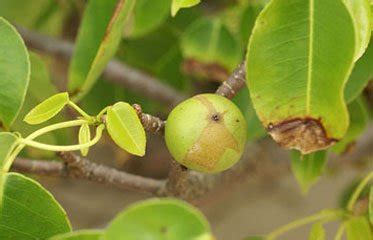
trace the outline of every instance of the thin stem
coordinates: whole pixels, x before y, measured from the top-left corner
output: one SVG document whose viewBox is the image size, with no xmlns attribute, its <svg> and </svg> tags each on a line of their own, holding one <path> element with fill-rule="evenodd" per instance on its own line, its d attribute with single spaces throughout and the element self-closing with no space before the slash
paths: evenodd
<svg viewBox="0 0 373 240">
<path fill-rule="evenodd" d="M 347 210 L 351 212 L 352 211 L 353 211 L 354 206 L 359 197 L 361 193 L 365 187 L 373 177 L 373 171 L 365 177 L 360 183 L 354 192 L 349 201 L 347 206 Z"/>
<path fill-rule="evenodd" d="M 100 111 L 96 118 L 99 120 L 100 120 L 101 116 L 104 115 L 111 106 L 108 106 L 106 107 Z"/>
<path fill-rule="evenodd" d="M 335 236 L 334 240 L 341 240 L 343 236 L 345 230 L 345 226 L 343 222 L 339 227 Z"/>
<path fill-rule="evenodd" d="M 55 124 L 42 128 L 34 132 L 22 140 L 32 140 L 40 136 L 53 131 L 64 128 L 79 126 L 88 122 L 89 121 L 81 119 L 79 120 L 74 120 Z M 20 143 L 13 151 L 11 155 L 9 156 L 8 160 L 4 165 L 3 169 L 4 171 L 8 171 L 14 160 L 26 145 L 22 143 Z"/>
<path fill-rule="evenodd" d="M 327 221 L 325 220 L 331 221 L 340 217 L 343 215 L 343 212 L 338 210 L 335 210 L 331 211 L 323 211 L 319 213 L 309 216 L 305 218 L 294 221 L 283 226 L 273 231 L 269 234 L 268 234 L 266 239 L 269 240 L 273 240 L 280 236 L 281 235 L 293 229 L 298 228 L 304 225 L 305 225 L 318 221 L 322 220 Z"/>
<path fill-rule="evenodd" d="M 81 150 L 81 149 L 90 147 L 94 145 L 101 139 L 102 135 L 102 133 L 105 127 L 104 124 L 100 124 L 102 125 L 99 125 L 96 131 L 96 135 L 93 139 L 88 142 L 83 144 L 71 145 L 66 146 L 52 145 L 36 142 L 32 140 L 22 139 L 20 140 L 22 144 L 36 148 L 37 148 L 50 151 L 72 151 Z"/>
<path fill-rule="evenodd" d="M 77 105 L 74 102 L 70 101 L 68 103 L 69 107 L 70 106 L 75 110 L 87 120 L 92 121 L 94 121 L 94 117 L 91 116 L 82 109 Z"/>
</svg>

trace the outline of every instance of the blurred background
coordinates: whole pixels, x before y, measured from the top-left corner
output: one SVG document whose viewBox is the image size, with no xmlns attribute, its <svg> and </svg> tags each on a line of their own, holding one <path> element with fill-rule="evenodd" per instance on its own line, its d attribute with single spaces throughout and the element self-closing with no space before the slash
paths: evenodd
<svg viewBox="0 0 373 240">
<path fill-rule="evenodd" d="M 327 171 L 307 194 L 303 194 L 291 172 L 288 152 L 281 149 L 268 137 L 256 116 L 251 104 L 248 90 L 244 89 L 233 100 L 241 109 L 247 119 L 249 141 L 242 161 L 248 161 L 249 165 L 242 176 L 215 188 L 209 193 L 192 202 L 207 216 L 218 239 L 240 239 L 249 235 L 266 233 L 279 226 L 322 209 L 343 205 L 350 189 L 363 174 L 373 170 L 373 125 L 369 123 L 358 140 L 340 153 L 331 153 Z M 204 0 L 197 7 L 181 10 L 175 18 L 170 17 L 170 0 L 138 0 L 134 13 L 123 31 L 123 37 L 116 58 L 125 65 L 141 71 L 173 89 L 180 95 L 179 99 L 199 93 L 214 92 L 221 82 L 225 80 L 244 57 L 248 39 L 257 16 L 267 1 L 263 0 Z M 49 189 L 66 210 L 75 229 L 104 227 L 118 212 L 130 204 L 153 196 L 129 191 L 125 191 L 87 181 L 33 176 Z M 73 43 L 77 35 L 86 2 L 82 0 L 0 0 L 0 15 L 25 31 Z M 167 150 L 162 136 L 148 134 L 147 154 L 144 158 L 133 157 L 115 146 L 107 135 L 90 151 L 88 158 L 92 161 L 142 176 L 163 179 L 167 177 L 172 159 Z M 148 95 L 140 90 L 131 88 L 103 76 L 97 82 L 89 94 L 78 104 L 89 113 L 96 114 L 105 107 L 119 101 L 140 104 L 145 112 L 165 119 L 177 100 L 167 100 Z M 57 91 L 65 91 L 67 86 L 69 61 L 64 58 L 30 47 L 31 51 L 39 55 L 47 67 L 43 82 L 36 80 L 27 96 L 26 104 L 14 129 L 26 135 L 35 129 L 22 123 L 23 115 L 36 104 Z M 44 140 L 53 143 L 64 143 L 76 141 L 76 131 L 64 132 L 47 135 Z M 24 156 L 35 159 L 54 159 L 53 154 L 26 148 Z M 286 239 L 304 239 L 309 229 L 300 229 L 289 234 Z M 365 103 L 372 112 L 372 82 L 365 90 Z M 74 117 L 72 113 L 67 111 L 59 120 Z M 335 226 L 329 225 L 330 229 L 335 230 Z M 206 51 L 212 45 L 214 50 Z M 28 42 L 27 33 L 23 38 Z"/>
</svg>

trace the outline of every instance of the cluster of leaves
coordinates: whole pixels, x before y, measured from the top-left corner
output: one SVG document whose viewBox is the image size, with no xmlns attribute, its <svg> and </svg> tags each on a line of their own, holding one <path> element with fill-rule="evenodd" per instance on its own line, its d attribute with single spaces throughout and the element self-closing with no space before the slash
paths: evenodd
<svg viewBox="0 0 373 240">
<path fill-rule="evenodd" d="M 242 61 L 244 51 L 250 39 L 246 57 L 249 88 L 239 93 L 233 100 L 241 109 L 247 119 L 249 140 L 255 140 L 263 136 L 270 125 L 277 125 L 289 119 L 311 118 L 320 121 L 327 137 L 342 140 L 329 150 L 342 154 L 363 131 L 368 121 L 367 112 L 361 93 L 373 75 L 371 64 L 373 57 L 373 46 L 370 42 L 371 26 L 371 8 L 369 0 L 293 1 L 273 0 L 261 11 L 266 1 L 243 1 L 212 16 L 204 16 L 199 9 L 177 12 L 182 8 L 195 6 L 200 0 L 90 0 L 85 7 L 76 43 L 76 49 L 69 68 L 68 93 L 59 93 L 49 79 L 44 62 L 34 53 L 29 54 L 17 31 L 4 19 L 0 17 L 0 36 L 7 36 L 0 39 L 0 126 L 7 130 L 17 130 L 23 133 L 31 133 L 24 139 L 19 134 L 0 132 L 0 200 L 0 238 L 48 238 L 61 233 L 68 233 L 54 239 L 98 239 L 103 236 L 109 239 L 138 239 L 145 236 L 169 237 L 178 236 L 178 239 L 212 239 L 208 225 L 201 215 L 185 204 L 169 200 L 164 201 L 155 200 L 130 208 L 115 219 L 106 231 L 70 233 L 71 227 L 64 212 L 49 193 L 34 181 L 19 174 L 7 173 L 14 159 L 25 146 L 55 151 L 68 150 L 79 150 L 87 156 L 89 148 L 99 140 L 105 127 L 114 141 L 122 148 L 135 155 L 144 155 L 146 142 L 145 133 L 133 108 L 125 102 L 112 103 L 129 96 L 128 92 L 122 91 L 116 96 L 108 96 L 107 92 L 116 92 L 115 87 L 102 81 L 100 76 L 110 59 L 116 54 L 119 59 L 149 72 L 182 91 L 189 91 L 191 78 L 220 81 Z M 37 1 L 42 12 L 34 11 L 32 16 L 19 10 L 30 9 L 24 4 L 35 4 L 27 0 L 12 1 L 0 0 L 0 14 L 20 24 L 52 34 L 58 34 L 68 13 L 78 6 L 71 2 L 59 5 L 54 1 Z M 345 219 L 338 236 L 345 230 L 349 239 L 364 239 L 372 234 L 366 216 L 352 216 L 351 203 L 347 210 L 326 211 L 309 218 L 317 223 L 312 227 L 311 239 L 325 239 L 322 225 L 326 220 Z M 324 170 L 328 153 L 324 150 L 304 156 L 297 152 L 292 152 L 292 169 L 303 191 L 307 191 Z M 79 144 L 64 146 L 54 130 L 68 127 L 80 127 Z M 81 116 L 78 120 L 56 123 L 60 119 L 54 118 L 66 105 L 75 109 Z M 81 100 L 83 106 L 100 113 L 92 117 L 73 103 Z M 49 125 L 38 130 L 23 126 L 22 121 L 24 115 L 26 123 Z M 33 140 L 43 134 L 43 141 L 59 145 L 44 144 Z M 268 235 L 268 239 L 274 239 L 282 228 Z M 96 136 L 91 139 L 91 128 L 96 128 Z M 145 102 L 144 106 L 154 107 L 153 102 Z M 155 217 L 145 222 L 143 215 Z M 35 219 L 35 224 L 30 225 L 27 219 Z M 25 216 L 23 221 L 19 221 L 18 215 Z M 46 99 L 30 111 L 31 107 Z M 373 208 L 371 196 L 369 209 Z"/>
</svg>

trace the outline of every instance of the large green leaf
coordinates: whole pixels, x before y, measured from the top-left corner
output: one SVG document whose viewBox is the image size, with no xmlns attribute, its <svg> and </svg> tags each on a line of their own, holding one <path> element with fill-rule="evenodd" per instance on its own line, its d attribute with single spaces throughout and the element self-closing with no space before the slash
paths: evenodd
<svg viewBox="0 0 373 240">
<path fill-rule="evenodd" d="M 33 125 L 42 123 L 46 121 L 47 121 L 55 116 L 67 105 L 69 101 L 69 97 L 68 93 L 64 92 L 65 93 L 59 93 L 52 96 L 42 102 L 36 106 L 25 116 L 24 121 L 29 124 Z"/>
<path fill-rule="evenodd" d="M 116 52 L 118 46 L 122 37 L 122 32 L 127 19 L 135 4 L 135 0 L 90 0 L 85 10 L 83 19 L 80 27 L 75 50 L 69 71 L 69 81 L 68 88 L 70 93 L 78 99 L 85 95 L 91 88 L 106 66 L 106 65 Z"/>
<path fill-rule="evenodd" d="M 207 69 L 212 68 L 215 74 L 222 72 L 226 75 L 236 67 L 242 59 L 242 50 L 239 42 L 231 32 L 227 28 L 220 19 L 216 18 L 212 19 L 206 18 L 201 18 L 189 26 L 185 31 L 181 39 L 181 47 L 184 57 L 189 63 L 191 71 L 195 70 L 198 75 L 199 65 L 202 64 L 209 64 L 201 69 Z M 196 67 L 192 67 L 194 62 L 200 63 Z M 226 76 L 223 76 L 221 80 L 226 80 Z M 199 73 L 203 76 L 203 72 Z"/>
<path fill-rule="evenodd" d="M 0 173 L 5 172 L 7 172 L 10 166 L 11 162 L 9 162 L 9 157 L 11 153 L 14 149 L 17 143 L 17 137 L 14 135 L 10 133 L 6 132 L 0 132 Z"/>
<path fill-rule="evenodd" d="M 307 155 L 303 155 L 297 151 L 291 151 L 291 165 L 293 173 L 295 176 L 299 185 L 304 193 L 307 193 L 310 187 L 317 182 L 318 179 L 323 172 L 325 168 L 327 160 L 327 155 L 326 151 L 322 151 L 313 153 Z"/>
<path fill-rule="evenodd" d="M 308 240 L 324 240 L 326 239 L 325 235 L 325 231 L 322 224 L 320 223 L 316 223 L 312 226 Z"/>
<path fill-rule="evenodd" d="M 130 38 L 136 38 L 141 37 L 145 35 L 158 27 L 166 20 L 169 15 L 171 0 L 137 0 L 136 3 L 135 8 L 131 17 L 126 27 L 125 31 L 125 35 Z"/>
<path fill-rule="evenodd" d="M 346 85 L 345 92 L 345 98 L 346 102 L 350 103 L 360 95 L 368 83 L 369 81 L 373 79 L 373 69 L 372 65 L 373 61 L 373 41 L 371 41 L 365 53 L 356 63 L 348 81 Z"/>
<path fill-rule="evenodd" d="M 346 4 L 350 11 L 354 21 L 356 34 L 356 39 L 355 60 L 359 59 L 364 53 L 369 43 L 371 32 L 370 26 L 371 22 L 371 17 L 370 0 L 343 0 Z"/>
<path fill-rule="evenodd" d="M 171 239 L 186 240 L 197 239 L 201 236 L 208 236 L 210 232 L 210 227 L 204 216 L 196 209 L 188 204 L 185 203 L 178 200 L 168 199 L 155 199 L 151 200 L 148 200 L 138 204 L 135 204 L 117 216 L 109 226 L 105 234 L 104 239 L 111 240 L 120 240 L 124 239 L 129 240 L 149 239 L 156 240 L 164 240 Z"/>
<path fill-rule="evenodd" d="M 81 231 L 77 231 L 63 234 L 57 235 L 49 239 L 50 240 L 99 240 L 101 239 L 103 235 L 103 231 L 99 230 L 79 230 Z"/>
<path fill-rule="evenodd" d="M 200 0 L 172 0 L 171 13 L 172 16 L 176 16 L 176 15 L 181 8 L 187 8 L 192 7 L 200 3 L 202 1 Z"/>
<path fill-rule="evenodd" d="M 114 142 L 122 148 L 130 153 L 136 155 L 141 156 L 145 155 L 146 139 L 145 131 L 137 114 L 133 107 L 127 103 L 119 102 L 112 107 L 108 109 L 107 114 L 107 128 L 110 135 Z"/>
<path fill-rule="evenodd" d="M 4 19 L 0 17 L 0 62 L 0 129 L 2 125 L 9 129 L 10 126 L 16 118 L 22 106 L 27 89 L 30 73 L 30 64 L 27 50 L 23 41 L 13 26 Z"/>
<path fill-rule="evenodd" d="M 346 230 L 347 240 L 372 240 L 373 238 L 373 234 L 368 221 L 366 217 L 362 216 L 358 217 L 354 217 L 347 221 L 345 225 L 346 225 Z"/>
<path fill-rule="evenodd" d="M 360 98 L 359 98 L 349 104 L 348 107 L 349 112 L 350 116 L 350 124 L 347 132 L 343 139 L 331 148 L 334 152 L 341 153 L 345 152 L 348 148 L 351 143 L 352 145 L 354 141 L 362 134 L 366 127 L 368 123 L 369 118 L 367 109 L 364 102 L 364 99 Z"/>
<path fill-rule="evenodd" d="M 65 233 L 71 231 L 71 227 L 65 212 L 49 192 L 42 187 L 39 183 L 22 175 L 15 173 L 10 173 L 6 174 L 2 173 L 0 176 L 0 239 L 45 239 L 61 233 Z"/>
<path fill-rule="evenodd" d="M 273 138 L 283 147 L 302 151 L 304 154 L 327 148 L 345 135 L 349 124 L 347 108 L 343 100 L 344 87 L 354 62 L 355 40 L 354 23 L 346 6 L 342 0 L 272 0 L 261 13 L 257 19 L 248 48 L 247 59 L 247 77 L 251 95 L 254 106 L 260 119 Z"/>
</svg>

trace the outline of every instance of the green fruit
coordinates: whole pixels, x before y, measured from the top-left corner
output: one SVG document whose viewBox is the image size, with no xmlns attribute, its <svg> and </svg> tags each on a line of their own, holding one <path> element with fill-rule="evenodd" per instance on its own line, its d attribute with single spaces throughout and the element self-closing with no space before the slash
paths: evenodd
<svg viewBox="0 0 373 240">
<path fill-rule="evenodd" d="M 211 173 L 221 172 L 231 167 L 239 160 L 242 155 L 246 139 L 246 122 L 244 117 L 238 107 L 229 100 L 221 96 L 213 94 L 202 94 L 193 97 L 179 104 L 170 114 L 167 120 L 165 128 L 165 135 L 167 147 L 176 161 L 190 169 L 202 172 Z"/>
</svg>

